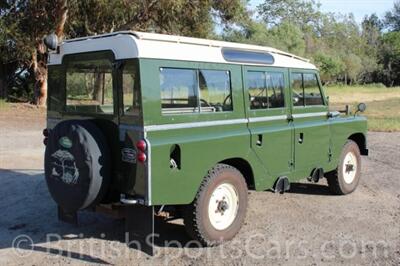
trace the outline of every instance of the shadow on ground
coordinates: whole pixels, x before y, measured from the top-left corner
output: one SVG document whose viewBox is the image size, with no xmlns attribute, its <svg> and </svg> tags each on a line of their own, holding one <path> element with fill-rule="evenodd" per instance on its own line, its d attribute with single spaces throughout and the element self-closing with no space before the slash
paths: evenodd
<svg viewBox="0 0 400 266">
<path fill-rule="evenodd" d="M 45 244 L 62 240 L 76 241 L 95 239 L 109 241 L 117 241 L 122 244 L 134 242 L 130 247 L 146 254 L 151 254 L 141 236 L 136 237 L 125 233 L 125 219 L 115 219 L 97 213 L 86 211 L 79 212 L 79 226 L 74 226 L 58 221 L 57 216 L 57 208 L 48 191 L 42 171 L 32 170 L 0 170 L 0 193 L 2 197 L 0 201 L 0 207 L 5 215 L 0 216 L 0 249 L 14 248 L 17 236 L 27 235 L 33 241 L 23 242 L 18 248 L 59 255 L 80 260 L 85 262 L 103 264 L 109 264 L 109 262 L 95 256 L 77 252 L 50 247 Z M 167 222 L 157 217 L 154 224 L 155 234 L 154 243 L 156 247 L 190 247 L 190 240 L 185 231 L 183 224 Z M 326 185 L 297 183 L 291 183 L 291 189 L 286 193 L 333 196 Z M 140 216 L 132 217 L 138 221 L 151 222 Z"/>
<path fill-rule="evenodd" d="M 309 183 L 291 183 L 290 186 L 290 190 L 286 193 L 301 194 L 313 195 L 330 196 L 336 196 L 328 189 L 330 188 L 326 185 L 317 184 Z"/>
<path fill-rule="evenodd" d="M 14 247 L 18 241 L 20 236 L 27 235 L 32 241 L 22 241 L 17 248 L 59 255 L 80 260 L 85 262 L 103 264 L 111 263 L 91 255 L 50 247 L 46 243 L 64 240 L 82 240 L 96 239 L 110 241 L 117 241 L 123 244 L 131 242 L 138 242 L 142 245 L 130 245 L 131 248 L 140 250 L 142 252 L 149 254 L 147 250 L 143 250 L 142 239 L 136 239 L 125 232 L 124 219 L 114 219 L 100 214 L 87 211 L 78 212 L 79 226 L 74 226 L 58 221 L 57 216 L 57 209 L 55 204 L 47 190 L 43 172 L 35 170 L 0 170 L 0 207 L 2 211 L 0 218 L 0 250 Z M 178 247 L 187 246 L 189 239 L 182 224 L 171 223 L 156 218 L 154 243 L 156 247 L 164 247 L 167 243 L 169 247 Z M 140 216 L 136 218 L 141 220 Z"/>
</svg>

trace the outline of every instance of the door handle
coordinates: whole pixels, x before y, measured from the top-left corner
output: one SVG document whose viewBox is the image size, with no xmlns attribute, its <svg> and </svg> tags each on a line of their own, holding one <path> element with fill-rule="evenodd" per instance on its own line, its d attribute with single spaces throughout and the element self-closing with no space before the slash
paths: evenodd
<svg viewBox="0 0 400 266">
<path fill-rule="evenodd" d="M 263 138 L 263 137 L 260 133 L 257 137 L 257 141 L 256 144 L 258 146 L 262 146 Z"/>
<path fill-rule="evenodd" d="M 294 120 L 293 115 L 292 114 L 288 114 L 287 117 L 288 122 L 293 122 Z"/>
<path fill-rule="evenodd" d="M 304 142 L 304 133 L 300 133 L 299 136 L 298 142 L 301 144 Z"/>
</svg>

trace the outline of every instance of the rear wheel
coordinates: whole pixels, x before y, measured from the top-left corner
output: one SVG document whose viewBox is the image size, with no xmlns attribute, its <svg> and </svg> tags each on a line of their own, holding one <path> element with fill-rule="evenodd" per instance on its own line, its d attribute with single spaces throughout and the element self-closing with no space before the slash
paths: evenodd
<svg viewBox="0 0 400 266">
<path fill-rule="evenodd" d="M 217 164 L 208 174 L 204 179 L 193 203 L 187 206 L 185 210 L 185 224 L 187 231 L 191 237 L 199 241 L 206 246 L 213 246 L 232 239 L 239 231 L 245 219 L 247 204 L 247 186 L 244 178 L 240 172 L 235 168 L 231 166 L 223 164 Z"/>
<path fill-rule="evenodd" d="M 341 154 L 339 164 L 337 169 L 327 174 L 327 178 L 329 187 L 332 192 L 339 195 L 343 195 L 351 193 L 357 188 L 359 181 L 361 173 L 361 157 L 359 148 L 357 144 L 352 140 L 348 140 L 344 146 Z"/>
</svg>

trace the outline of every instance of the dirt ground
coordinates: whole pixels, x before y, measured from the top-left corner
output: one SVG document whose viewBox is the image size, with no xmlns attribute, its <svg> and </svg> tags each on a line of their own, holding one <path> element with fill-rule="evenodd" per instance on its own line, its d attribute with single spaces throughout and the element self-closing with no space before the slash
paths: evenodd
<svg viewBox="0 0 400 266">
<path fill-rule="evenodd" d="M 90 264 L 143 265 L 197 265 L 201 264 L 218 265 L 336 265 L 340 264 L 371 265 L 400 265 L 400 133 L 369 133 L 370 156 L 363 159 L 363 173 L 359 187 L 355 193 L 347 196 L 334 196 L 329 193 L 325 182 L 312 184 L 305 181 L 293 184 L 290 192 L 280 195 L 269 192 L 251 192 L 246 222 L 241 231 L 233 241 L 216 248 L 199 248 L 187 238 L 181 221 L 157 224 L 156 254 L 152 257 L 137 249 L 125 246 L 124 221 L 89 212 L 80 213 L 78 228 L 57 221 L 56 207 L 47 190 L 43 174 L 43 158 L 42 131 L 45 122 L 43 110 L 32 108 L 20 108 L 16 106 L 8 110 L 0 110 L 0 265 Z"/>
</svg>

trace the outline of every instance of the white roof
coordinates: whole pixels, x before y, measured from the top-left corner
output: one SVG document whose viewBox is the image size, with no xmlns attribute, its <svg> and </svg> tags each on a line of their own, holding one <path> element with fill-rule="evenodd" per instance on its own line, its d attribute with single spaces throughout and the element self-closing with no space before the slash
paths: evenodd
<svg viewBox="0 0 400 266">
<path fill-rule="evenodd" d="M 50 52 L 49 65 L 61 64 L 64 55 L 105 50 L 113 50 L 116 59 L 140 58 L 163 59 L 187 61 L 237 64 L 256 65 L 262 65 L 264 64 L 246 63 L 239 63 L 229 62 L 224 59 L 222 52 L 222 48 L 230 48 L 247 51 L 264 52 L 270 53 L 274 58 L 274 64 L 268 66 L 312 69 L 316 69 L 315 65 L 311 64 L 308 60 L 295 55 L 278 50 L 274 48 L 252 45 L 186 37 L 151 33 L 126 31 L 68 40 L 64 42 L 60 45 L 60 53 Z"/>
</svg>

